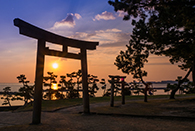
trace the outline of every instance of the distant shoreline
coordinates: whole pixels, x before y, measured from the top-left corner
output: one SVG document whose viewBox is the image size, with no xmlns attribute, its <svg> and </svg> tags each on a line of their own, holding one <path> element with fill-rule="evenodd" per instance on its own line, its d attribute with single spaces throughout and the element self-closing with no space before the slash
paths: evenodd
<svg viewBox="0 0 195 131">
<path fill-rule="evenodd" d="M 160 82 L 152 81 L 148 81 L 146 82 L 150 82 L 154 84 L 168 84 L 166 83 L 174 84 L 179 82 L 176 81 L 168 80 L 166 81 L 158 81 Z"/>
<path fill-rule="evenodd" d="M 162 84 L 173 83 L 177 83 L 177 81 L 171 80 L 164 80 L 160 81 L 147 81 L 145 82 L 150 82 L 154 84 Z M 22 83 L 18 83 L 16 82 L 17 83 L 12 82 L 8 83 L 10 82 L 0 82 L 0 84 L 20 84 Z M 28 83 L 31 84 L 35 84 L 33 83 Z M 129 83 L 131 82 L 125 81 Z"/>
</svg>

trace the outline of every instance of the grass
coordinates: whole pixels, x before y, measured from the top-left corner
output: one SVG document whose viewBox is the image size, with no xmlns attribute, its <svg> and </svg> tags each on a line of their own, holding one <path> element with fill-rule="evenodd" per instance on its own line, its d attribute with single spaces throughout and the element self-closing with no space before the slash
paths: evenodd
<svg viewBox="0 0 195 131">
<path fill-rule="evenodd" d="M 42 111 L 54 111 L 59 109 L 68 107 L 77 105 L 82 104 L 82 99 L 80 98 L 78 99 L 71 99 L 55 100 L 43 100 L 42 103 Z M 18 108 L 16 111 L 31 111 L 33 110 L 33 106 L 30 105 L 30 104 L 27 106 Z"/>
<path fill-rule="evenodd" d="M 75 99 L 70 99 L 54 100 L 43 100 L 42 103 L 42 111 L 54 111 L 62 108 L 66 108 L 72 106 L 81 105 L 83 103 L 82 98 L 77 98 Z M 104 102 L 108 102 L 110 101 L 110 97 L 93 97 L 95 98 L 90 98 L 90 103 L 97 103 Z M 27 106 L 18 108 L 16 111 L 32 111 L 33 107 L 30 105 Z M 129 100 L 139 99 L 143 99 L 143 96 L 126 96 L 126 100 L 128 101 Z M 121 96 L 115 96 L 114 99 L 116 101 L 121 101 Z M 159 98 L 166 97 L 168 96 L 157 96 L 154 98 Z"/>
<path fill-rule="evenodd" d="M 55 100 L 50 100 L 52 101 L 47 100 L 43 100 L 42 103 L 42 111 L 54 111 L 60 109 L 69 107 L 77 105 L 82 105 L 82 98 L 77 98 L 79 99 L 71 99 Z M 90 103 L 95 103 L 108 102 L 110 101 L 110 97 L 93 97 L 95 98 L 90 98 Z M 156 99 L 167 98 L 167 100 L 169 100 L 169 96 L 167 95 L 155 95 L 153 96 L 148 96 L 148 99 L 149 103 L 146 104 L 149 105 L 150 105 L 150 101 L 152 99 Z M 144 98 L 143 94 L 138 96 L 127 96 L 125 97 L 125 101 L 139 100 L 143 100 Z M 29 105 L 25 107 L 21 107 L 16 110 L 17 111 L 32 111 L 33 107 L 30 105 Z M 115 102 L 120 101 L 121 101 L 121 96 L 115 96 L 114 99 Z M 185 96 L 193 96 L 191 95 L 176 95 L 177 98 Z"/>
<path fill-rule="evenodd" d="M 165 104 L 176 100 L 172 100 L 166 99 L 167 100 L 162 99 L 164 100 L 149 100 L 148 102 L 138 101 L 130 101 L 125 103 L 125 105 L 121 105 L 121 103 L 117 103 L 113 106 L 115 107 L 105 106 L 98 107 L 92 110 L 94 112 L 96 112 L 106 114 L 119 114 L 136 115 L 155 115 L 160 113 L 158 112 L 163 112 L 163 108 L 159 108 L 159 107 L 161 104 Z"/>
<path fill-rule="evenodd" d="M 195 117 L 195 110 L 194 112 L 195 107 L 194 103 L 195 101 L 195 97 L 191 95 L 184 95 L 189 97 L 183 97 L 181 95 L 177 95 L 177 99 L 158 99 L 161 98 L 165 98 L 168 96 L 154 96 L 149 98 L 148 101 L 149 102 L 139 101 L 127 101 L 124 106 L 120 103 L 115 102 L 114 107 L 110 107 L 109 105 L 97 107 L 92 109 L 91 111 L 94 112 L 101 114 L 114 114 L 135 115 L 148 116 L 146 115 L 153 116 L 172 116 L 191 117 Z M 139 99 L 135 99 L 135 100 L 139 100 L 141 97 L 138 97 Z"/>
</svg>

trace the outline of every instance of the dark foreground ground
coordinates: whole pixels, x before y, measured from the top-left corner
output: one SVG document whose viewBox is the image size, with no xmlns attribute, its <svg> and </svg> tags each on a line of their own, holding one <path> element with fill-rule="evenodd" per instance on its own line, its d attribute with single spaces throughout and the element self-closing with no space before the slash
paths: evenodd
<svg viewBox="0 0 195 131">
<path fill-rule="evenodd" d="M 173 130 L 182 131 L 191 131 L 195 130 L 195 101 L 194 97 L 189 99 L 184 99 L 168 101 L 166 100 L 151 100 L 147 103 L 144 103 L 140 100 L 131 102 L 126 102 L 126 105 L 121 105 L 120 102 L 116 102 L 115 107 L 109 107 L 109 102 L 100 103 L 91 105 L 91 112 L 97 112 L 97 114 L 85 115 L 79 114 L 80 111 L 82 111 L 82 106 L 77 106 L 63 109 L 53 112 L 42 112 L 42 124 L 38 125 L 30 125 L 32 117 L 32 111 L 24 112 L 0 112 L 1 119 L 0 120 L 0 131 L 107 131 L 142 131 L 175 131 Z"/>
</svg>

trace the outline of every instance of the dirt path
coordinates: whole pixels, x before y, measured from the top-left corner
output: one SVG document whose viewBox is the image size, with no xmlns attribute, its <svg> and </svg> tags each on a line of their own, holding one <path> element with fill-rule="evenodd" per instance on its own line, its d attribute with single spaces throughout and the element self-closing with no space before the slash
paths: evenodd
<svg viewBox="0 0 195 131">
<path fill-rule="evenodd" d="M 38 125 L 28 125 L 31 123 L 32 119 L 32 112 L 14 112 L 16 113 L 8 112 L 0 112 L 1 119 L 0 120 L 0 131 L 36 131 L 72 131 L 98 131 L 103 130 L 108 131 L 112 130 L 113 131 L 118 130 L 123 131 L 149 131 L 153 130 L 158 131 L 170 131 L 175 130 L 180 131 L 195 130 L 195 121 L 177 120 L 171 120 L 167 119 L 167 120 L 159 118 L 154 118 L 150 119 L 146 118 L 128 117 L 117 116 L 95 115 L 82 115 L 77 113 L 83 111 L 83 106 L 74 106 L 76 107 L 72 107 L 64 109 L 59 110 L 55 112 L 42 112 L 42 124 Z M 109 105 L 109 102 L 102 102 L 104 103 L 90 104 L 91 109 L 102 106 Z M 134 100 L 137 101 L 142 101 L 140 100 Z"/>
<path fill-rule="evenodd" d="M 78 114 L 68 114 L 63 111 L 59 111 L 61 112 L 56 112 L 52 113 L 44 112 L 42 114 L 42 124 L 40 125 L 28 125 L 31 121 L 32 116 L 32 112 L 22 112 L 18 113 L 4 112 L 0 112 L 1 117 L 2 119 L 0 120 L 1 126 L 0 130 L 3 131 L 44 131 L 79 131 L 100 131 L 104 130 L 111 131 L 109 130 L 116 131 L 114 130 L 127 131 L 149 131 L 153 130 L 158 131 L 170 131 L 174 130 L 181 131 L 195 130 L 195 125 L 194 127 L 195 122 L 185 121 L 174 121 L 170 120 L 154 119 L 139 118 L 129 117 L 116 117 L 112 116 L 92 115 L 85 116 Z"/>
</svg>

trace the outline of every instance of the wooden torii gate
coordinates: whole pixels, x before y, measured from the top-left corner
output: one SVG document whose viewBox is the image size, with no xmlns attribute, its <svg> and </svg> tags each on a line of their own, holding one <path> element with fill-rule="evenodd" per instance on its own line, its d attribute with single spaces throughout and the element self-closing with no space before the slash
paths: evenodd
<svg viewBox="0 0 195 131">
<path fill-rule="evenodd" d="M 83 113 L 87 114 L 90 113 L 89 101 L 87 77 L 88 73 L 87 68 L 87 54 L 86 50 L 95 50 L 97 45 L 100 43 L 98 42 L 91 42 L 72 39 L 60 36 L 50 32 L 46 31 L 28 23 L 18 18 L 14 19 L 14 25 L 20 28 L 19 29 L 20 34 L 37 39 L 38 40 L 37 53 L 36 69 L 35 82 L 35 91 L 34 98 L 33 111 L 32 124 L 37 124 L 41 123 L 41 112 L 42 94 L 43 86 L 42 88 L 43 83 L 44 63 L 45 55 L 57 56 L 59 57 L 76 59 L 81 60 L 82 81 L 83 89 Z M 45 47 L 46 43 L 46 42 L 50 42 L 54 44 L 62 45 L 63 47 L 63 51 L 50 50 L 50 49 Z M 68 52 L 68 47 L 80 48 L 80 53 L 76 54 Z"/>
</svg>

